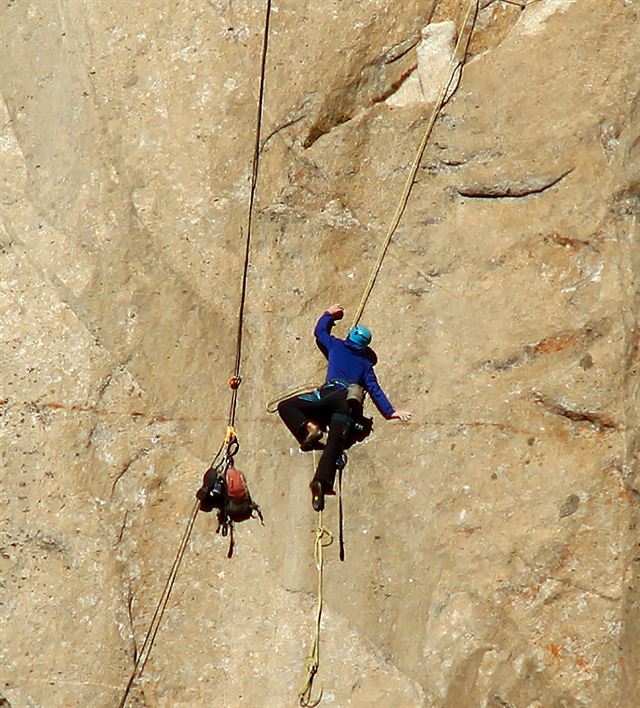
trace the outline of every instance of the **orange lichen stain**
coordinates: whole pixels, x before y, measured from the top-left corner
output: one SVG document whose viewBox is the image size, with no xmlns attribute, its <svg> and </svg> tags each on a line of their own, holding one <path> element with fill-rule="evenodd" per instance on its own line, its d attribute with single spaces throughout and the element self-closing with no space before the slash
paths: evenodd
<svg viewBox="0 0 640 708">
<path fill-rule="evenodd" d="M 534 348 L 535 353 L 551 353 L 563 350 L 564 349 L 574 343 L 576 339 L 576 332 L 571 333 L 554 335 L 547 337 L 537 343 Z"/>
<path fill-rule="evenodd" d="M 537 585 L 522 591 L 522 595 L 528 600 L 534 600 L 541 591 L 541 585 Z"/>
<path fill-rule="evenodd" d="M 171 420 L 161 415 L 150 415 L 142 412 L 132 411 L 129 415 L 134 418 L 146 418 L 153 422 L 168 422 Z"/>
<path fill-rule="evenodd" d="M 560 654 L 560 648 L 557 644 L 552 643 L 550 644 L 549 645 L 549 650 L 552 655 L 556 658 L 558 658 Z"/>
<path fill-rule="evenodd" d="M 587 661 L 583 656 L 578 656 L 575 661 L 576 665 L 577 666 L 583 671 L 587 673 L 591 673 L 592 671 Z"/>
<path fill-rule="evenodd" d="M 620 656 L 617 662 L 620 667 L 622 667 L 625 665 L 625 661 L 624 657 Z"/>
</svg>

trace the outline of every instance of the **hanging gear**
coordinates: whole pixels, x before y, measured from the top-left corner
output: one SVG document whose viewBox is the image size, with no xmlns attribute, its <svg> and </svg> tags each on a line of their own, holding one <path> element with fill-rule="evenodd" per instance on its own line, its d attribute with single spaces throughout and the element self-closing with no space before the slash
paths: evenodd
<svg viewBox="0 0 640 708">
<path fill-rule="evenodd" d="M 237 523 L 258 516 L 262 519 L 260 507 L 252 500 L 245 477 L 242 473 L 234 467 L 229 467 L 225 473 L 225 483 L 224 487 L 226 491 L 225 503 L 223 508 L 227 515 L 230 523 Z"/>
<path fill-rule="evenodd" d="M 224 536 L 230 535 L 230 543 L 228 557 L 232 557 L 234 545 L 233 525 L 251 518 L 259 518 L 264 526 L 264 522 L 260 507 L 252 500 L 245 477 L 234 465 L 234 457 L 240 449 L 235 429 L 229 425 L 225 443 L 211 465 L 204 474 L 201 488 L 196 493 L 196 497 L 200 502 L 200 510 L 204 512 L 211 512 L 214 508 L 218 510 L 218 525 L 216 532 Z M 223 451 L 222 457 L 217 461 Z"/>
</svg>

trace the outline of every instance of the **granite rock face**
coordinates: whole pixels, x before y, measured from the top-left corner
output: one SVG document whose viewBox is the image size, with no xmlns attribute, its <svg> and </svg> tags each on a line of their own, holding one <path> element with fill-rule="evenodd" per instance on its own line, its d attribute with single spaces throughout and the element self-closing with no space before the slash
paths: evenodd
<svg viewBox="0 0 640 708">
<path fill-rule="evenodd" d="M 346 562 L 338 561 L 337 542 L 327 550 L 320 673 L 324 704 L 362 707 L 635 706 L 640 672 L 638 413 L 640 230 L 640 41 L 638 0 L 482 0 L 460 84 L 438 118 L 406 210 L 364 313 L 379 358 L 378 375 L 394 404 L 415 413 L 409 426 L 376 418 L 374 436 L 352 450 L 344 482 Z M 0 527 L 0 704 L 15 706 L 112 706 L 118 703 L 170 569 L 203 473 L 224 438 L 234 360 L 264 15 L 261 2 L 155 3 L 8 0 L 0 9 L 0 248 L 2 485 Z M 310 642 L 317 578 L 313 557 L 315 522 L 307 487 L 313 464 L 264 405 L 279 392 L 322 377 L 322 360 L 311 335 L 316 318 L 330 302 L 341 301 L 348 311 L 336 334 L 346 334 L 432 109 L 432 95 L 428 39 L 449 31 L 441 51 L 450 54 L 467 2 L 329 2 L 276 4 L 273 8 L 259 177 L 247 295 L 237 424 L 241 447 L 237 460 L 265 514 L 265 528 L 253 521 L 236 527 L 236 555 L 229 561 L 213 516 L 200 513 L 149 662 L 129 701 L 140 706 L 280 706 L 296 704 Z M 323 521 L 337 535 L 337 502 L 330 498 Z M 408 101 L 401 98 L 417 75 L 421 91 Z"/>
</svg>

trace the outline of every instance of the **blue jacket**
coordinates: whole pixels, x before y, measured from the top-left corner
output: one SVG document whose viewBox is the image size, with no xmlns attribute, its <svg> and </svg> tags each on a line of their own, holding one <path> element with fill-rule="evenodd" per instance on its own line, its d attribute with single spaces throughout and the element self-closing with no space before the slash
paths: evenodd
<svg viewBox="0 0 640 708">
<path fill-rule="evenodd" d="M 330 334 L 335 322 L 333 316 L 325 312 L 317 322 L 314 333 L 318 345 L 328 361 L 326 383 L 333 381 L 340 381 L 349 384 L 354 383 L 363 387 L 368 393 L 381 414 L 388 419 L 394 412 L 394 408 L 378 383 L 370 356 L 367 356 L 366 350 L 359 349 L 347 340 L 342 340 Z"/>
</svg>

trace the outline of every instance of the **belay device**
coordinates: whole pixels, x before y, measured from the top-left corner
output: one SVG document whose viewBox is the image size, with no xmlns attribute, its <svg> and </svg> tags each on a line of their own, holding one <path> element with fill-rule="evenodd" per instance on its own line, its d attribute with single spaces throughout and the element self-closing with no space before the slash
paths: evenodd
<svg viewBox="0 0 640 708">
<path fill-rule="evenodd" d="M 200 510 L 204 512 L 211 512 L 214 508 L 218 510 L 218 527 L 216 531 L 223 536 L 230 535 L 230 542 L 228 557 L 232 557 L 234 544 L 233 531 L 233 524 L 252 518 L 259 518 L 264 523 L 260 507 L 252 500 L 245 477 L 234 465 L 234 457 L 240 448 L 234 429 L 230 428 L 225 441 L 224 453 L 218 461 L 222 450 L 204 474 L 201 488 L 197 491 L 196 496 L 200 501 Z"/>
</svg>

